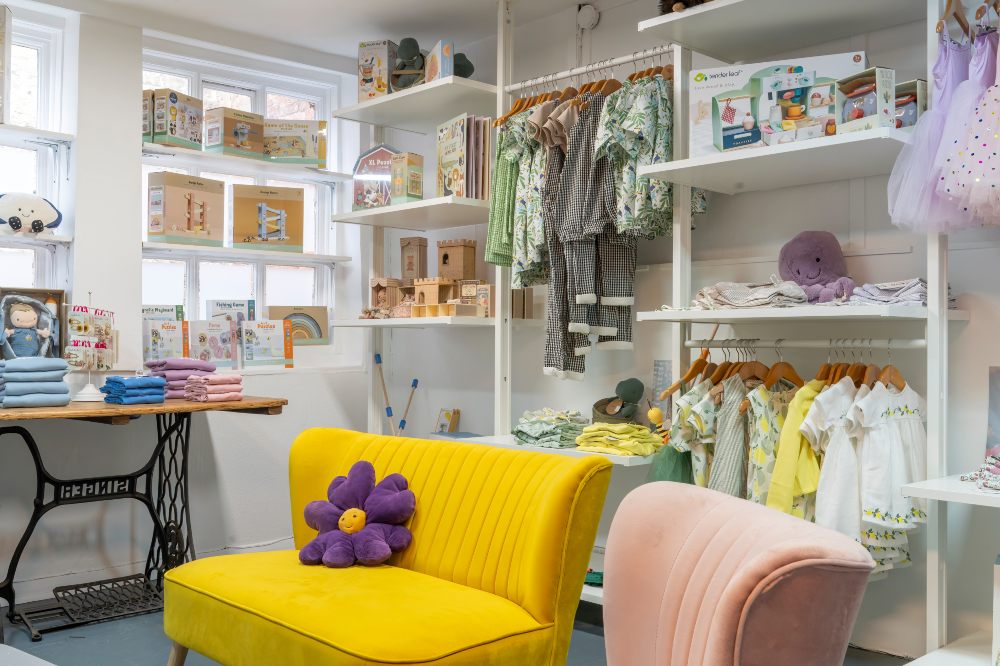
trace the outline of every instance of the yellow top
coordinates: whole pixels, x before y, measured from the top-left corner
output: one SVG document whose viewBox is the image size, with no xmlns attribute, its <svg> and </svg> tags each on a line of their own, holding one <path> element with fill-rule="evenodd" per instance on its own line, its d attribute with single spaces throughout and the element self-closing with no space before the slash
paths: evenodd
<svg viewBox="0 0 1000 666">
<path fill-rule="evenodd" d="M 800 432 L 800 428 L 814 400 L 826 384 L 820 380 L 811 380 L 795 394 L 789 406 L 781 432 L 767 503 L 768 507 L 787 513 L 792 513 L 793 501 L 795 497 L 808 495 L 817 491 L 820 470 L 818 461 L 812 448 L 808 441 Z"/>
</svg>

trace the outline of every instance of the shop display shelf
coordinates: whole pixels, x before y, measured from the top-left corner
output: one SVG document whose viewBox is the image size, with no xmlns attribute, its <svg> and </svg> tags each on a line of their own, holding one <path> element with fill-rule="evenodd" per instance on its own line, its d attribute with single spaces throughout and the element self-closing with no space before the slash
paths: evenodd
<svg viewBox="0 0 1000 666">
<path fill-rule="evenodd" d="M 227 260 L 263 260 L 273 264 L 304 265 L 330 265 L 349 262 L 352 258 L 348 256 L 315 254 L 261 249 L 249 249 L 225 247 L 213 247 L 196 245 L 178 244 L 155 242 L 143 242 L 143 256 L 162 255 L 166 257 L 179 254 L 188 255 L 195 255 L 203 258 Z"/>
<path fill-rule="evenodd" d="M 694 51 L 728 62 L 749 62 L 774 59 L 773 54 L 786 53 L 821 42 L 826 43 L 840 38 L 869 33 L 891 26 L 924 20 L 927 4 L 908 0 L 839 0 L 835 3 L 819 0 L 801 0 L 791 3 L 781 0 L 713 0 L 699 6 L 645 20 L 638 24 L 638 31 L 659 38 L 667 42 L 680 44 Z"/>
<path fill-rule="evenodd" d="M 645 466 L 651 464 L 653 456 L 625 456 L 604 454 L 581 451 L 574 449 L 558 449 L 543 447 L 526 446 L 518 443 L 513 435 L 503 435 L 499 436 L 491 436 L 470 438 L 463 441 L 488 445 L 503 448 L 531 451 L 575 457 L 598 456 L 603 456 L 615 465 L 627 467 Z"/>
<path fill-rule="evenodd" d="M 960 475 L 951 476 L 907 484 L 902 487 L 903 495 L 907 497 L 991 507 L 1000 507 L 1000 493 L 991 493 L 978 489 L 975 483 L 960 480 Z"/>
<path fill-rule="evenodd" d="M 909 666 L 990 666 L 992 661 L 991 656 L 991 635 L 987 632 L 979 632 L 958 640 L 915 660 L 909 662 Z"/>
<path fill-rule="evenodd" d="M 928 317 L 928 308 L 919 306 L 809 306 L 720 310 L 659 310 L 637 312 L 637 320 L 641 322 L 657 321 L 661 322 L 743 324 L 793 321 L 800 322 L 851 321 L 925 321 Z M 969 312 L 961 310 L 949 310 L 949 320 L 964 321 L 969 319 Z"/>
<path fill-rule="evenodd" d="M 909 139 L 909 132 L 888 128 L 880 128 L 771 146 L 756 147 L 639 167 L 639 175 L 725 194 L 775 190 L 789 187 L 884 175 L 890 172 L 900 151 Z"/>
<path fill-rule="evenodd" d="M 493 327 L 496 319 L 484 317 L 456 316 L 443 316 L 441 317 L 406 318 L 372 319 L 359 319 L 337 320 L 331 322 L 335 330 L 339 327 L 352 328 L 414 328 L 418 329 L 427 328 L 454 327 Z"/>
<path fill-rule="evenodd" d="M 144 143 L 142 150 L 144 160 L 149 163 L 173 166 L 191 164 L 202 170 L 243 175 L 262 176 L 271 179 L 327 185 L 333 185 L 352 181 L 353 173 L 340 172 L 304 165 L 297 165 L 196 150 L 175 146 L 151 143 Z"/>
<path fill-rule="evenodd" d="M 581 600 L 599 605 L 603 605 L 604 601 L 603 587 L 596 587 L 585 584 L 581 594 Z"/>
<path fill-rule="evenodd" d="M 361 102 L 355 105 L 336 110 L 332 116 L 336 118 L 426 134 L 434 133 L 439 125 L 463 112 L 477 115 L 494 116 L 497 105 L 497 86 L 455 76 L 450 76 L 428 83 L 420 84 L 408 89 Z"/>
<path fill-rule="evenodd" d="M 489 214 L 489 202 L 485 200 L 448 196 L 418 201 L 338 214 L 333 216 L 332 221 L 338 222 L 419 231 L 428 231 L 446 229 L 487 223 Z"/>
<path fill-rule="evenodd" d="M 7 248 L 30 247 L 69 246 L 73 241 L 73 236 L 59 236 L 53 235 L 29 236 L 21 234 L 22 235 L 0 235 L 0 247 Z"/>
<path fill-rule="evenodd" d="M 15 125 L 0 123 L 0 143 L 6 146 L 33 149 L 37 149 L 39 145 L 52 146 L 65 146 L 70 144 L 75 140 L 75 136 L 71 134 Z"/>
</svg>

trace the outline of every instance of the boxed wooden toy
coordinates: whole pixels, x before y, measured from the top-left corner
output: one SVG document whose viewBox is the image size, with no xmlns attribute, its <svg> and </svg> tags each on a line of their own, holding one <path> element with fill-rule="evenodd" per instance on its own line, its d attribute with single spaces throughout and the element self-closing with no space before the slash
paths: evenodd
<svg viewBox="0 0 1000 666">
<path fill-rule="evenodd" d="M 142 90 L 142 138 L 144 142 L 152 142 L 153 138 L 153 90 Z"/>
<path fill-rule="evenodd" d="M 329 309 L 325 306 L 284 306 L 270 305 L 268 309 L 268 318 L 272 320 L 282 320 L 291 322 L 292 340 L 294 345 L 324 345 L 329 343 Z"/>
<path fill-rule="evenodd" d="M 468 239 L 458 239 L 454 240 L 438 241 L 438 277 L 456 280 L 465 280 L 476 279 L 476 241 Z"/>
<path fill-rule="evenodd" d="M 928 104 L 927 81 L 920 79 L 916 79 L 907 82 L 897 83 L 895 91 L 895 128 L 900 129 L 912 128 L 923 113 L 927 111 Z"/>
<path fill-rule="evenodd" d="M 220 368 L 235 368 L 239 366 L 238 338 L 236 322 L 222 319 L 188 321 L 189 357 L 211 362 Z"/>
<path fill-rule="evenodd" d="M 294 252 L 303 252 L 304 191 L 300 188 L 295 188 L 249 185 L 233 185 L 233 247 L 248 249 L 267 249 Z"/>
<path fill-rule="evenodd" d="M 404 284 L 412 284 L 413 280 L 427 277 L 427 239 L 423 237 L 404 237 L 400 239 L 401 251 L 401 271 Z"/>
<path fill-rule="evenodd" d="M 838 121 L 837 133 L 860 131 L 882 127 L 896 127 L 895 102 L 895 70 L 879 67 L 873 67 L 856 74 L 840 79 L 837 84 L 837 102 L 836 113 Z"/>
<path fill-rule="evenodd" d="M 188 175 L 169 172 L 157 172 L 149 175 L 148 196 L 148 234 L 151 241 L 222 247 L 224 238 L 224 212 L 225 186 L 223 182 Z"/>
<path fill-rule="evenodd" d="M 245 321 L 240 325 L 243 339 L 243 362 L 245 367 L 264 366 L 283 366 L 288 369 L 294 367 L 292 333 L 292 323 L 287 320 L 261 320 L 259 321 Z"/>
<path fill-rule="evenodd" d="M 327 120 L 286 120 L 264 119 L 263 124 L 264 145 L 263 150 L 265 159 L 277 162 L 308 165 L 326 168 L 327 146 Z"/>
<path fill-rule="evenodd" d="M 144 340 L 148 340 L 148 346 L 144 345 L 144 361 L 157 360 L 175 357 L 189 357 L 188 321 L 164 321 L 144 320 L 143 325 L 143 334 Z"/>
<path fill-rule="evenodd" d="M 156 89 L 153 98 L 153 142 L 201 150 L 202 146 L 203 105 L 200 99 L 168 89 Z"/>
<path fill-rule="evenodd" d="M 397 204 L 421 200 L 423 192 L 423 156 L 413 153 L 401 153 L 391 156 L 391 204 Z"/>
<path fill-rule="evenodd" d="M 264 146 L 264 123 L 262 115 L 225 107 L 218 107 L 205 112 L 204 118 L 205 130 L 205 150 L 244 157 L 262 159 Z"/>
<path fill-rule="evenodd" d="M 11 66 L 12 31 L 12 13 L 6 5 L 0 5 L 0 123 L 10 123 L 10 118 Z"/>
<path fill-rule="evenodd" d="M 388 94 L 391 70 L 395 67 L 396 59 L 397 45 L 390 40 L 360 41 L 358 59 L 358 102 Z"/>
<path fill-rule="evenodd" d="M 391 166 L 393 156 L 399 154 L 399 150 L 384 144 L 380 144 L 361 154 L 355 164 L 353 172 L 353 195 L 352 210 L 363 210 L 390 205 L 391 199 Z"/>
</svg>

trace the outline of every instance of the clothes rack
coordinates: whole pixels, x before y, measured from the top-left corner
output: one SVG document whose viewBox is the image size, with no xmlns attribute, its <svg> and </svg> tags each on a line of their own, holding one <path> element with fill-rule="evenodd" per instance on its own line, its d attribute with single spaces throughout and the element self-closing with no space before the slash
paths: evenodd
<svg viewBox="0 0 1000 666">
<path fill-rule="evenodd" d="M 924 350 L 927 346 L 926 339 L 820 339 L 765 339 L 743 338 L 744 339 L 700 340 L 686 340 L 684 344 L 688 348 L 727 349 L 747 349 L 751 351 L 760 348 L 781 350 L 786 349 L 827 349 L 834 353 L 845 350 L 858 351 L 873 349 L 893 351 L 900 350 Z"/>
<path fill-rule="evenodd" d="M 591 64 L 578 67 L 508 85 L 504 88 L 507 93 L 512 93 L 553 83 L 557 81 L 573 78 L 623 65 L 659 57 L 673 52 L 673 46 L 668 44 L 634 52 L 631 54 L 619 57 L 601 60 Z"/>
</svg>

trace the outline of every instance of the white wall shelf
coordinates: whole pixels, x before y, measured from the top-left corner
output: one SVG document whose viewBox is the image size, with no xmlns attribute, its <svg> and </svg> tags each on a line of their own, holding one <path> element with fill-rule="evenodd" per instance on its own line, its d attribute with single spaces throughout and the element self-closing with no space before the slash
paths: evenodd
<svg viewBox="0 0 1000 666">
<path fill-rule="evenodd" d="M 75 139 L 74 135 L 65 133 L 7 124 L 0 124 L 0 143 L 10 146 L 32 149 L 36 148 L 40 145 L 51 146 L 65 146 L 71 144 Z"/>
<path fill-rule="evenodd" d="M 958 640 L 913 661 L 909 662 L 909 666 L 991 666 L 991 638 L 989 632 L 980 632 Z"/>
<path fill-rule="evenodd" d="M 902 489 L 903 496 L 923 499 L 989 507 L 1000 507 L 1000 492 L 996 493 L 988 492 L 978 489 L 975 482 L 964 481 L 960 480 L 960 474 L 946 477 L 928 480 L 905 485 Z"/>
<path fill-rule="evenodd" d="M 417 329 L 447 327 L 461 327 L 494 328 L 496 319 L 487 317 L 472 317 L 468 316 L 456 317 L 443 316 L 443 317 L 403 318 L 375 319 L 356 319 L 336 320 L 332 322 L 333 327 L 358 328 L 408 328 Z M 512 325 L 516 328 L 542 328 L 544 324 L 543 319 L 512 319 Z"/>
<path fill-rule="evenodd" d="M 751 148 L 639 167 L 639 175 L 725 194 L 774 190 L 789 187 L 889 174 L 901 149 L 909 139 L 910 134 L 901 130 L 883 128 L 849 133 L 779 145 Z"/>
<path fill-rule="evenodd" d="M 485 200 L 448 196 L 426 199 L 420 201 L 349 212 L 333 215 L 333 222 L 339 222 L 418 231 L 430 231 L 487 223 L 489 214 L 489 202 Z"/>
<path fill-rule="evenodd" d="M 662 310 L 637 312 L 637 320 L 641 322 L 655 321 L 670 323 L 742 323 L 746 324 L 793 321 L 797 322 L 838 321 L 852 322 L 893 320 L 898 321 L 926 321 L 928 317 L 928 308 L 919 306 L 864 306 L 860 305 L 824 306 L 813 305 L 781 308 L 756 308 L 721 310 Z M 951 320 L 964 321 L 969 319 L 969 312 L 960 310 L 951 310 L 948 315 Z"/>
<path fill-rule="evenodd" d="M 654 456 L 631 456 L 613 455 L 581 451 L 574 448 L 559 449 L 546 447 L 528 446 L 519 444 L 513 435 L 501 435 L 497 436 L 490 436 L 469 438 L 461 441 L 483 444 L 503 448 L 530 451 L 574 457 L 602 456 L 609 460 L 614 465 L 626 467 L 636 467 L 650 465 Z"/>
<path fill-rule="evenodd" d="M 10 248 L 25 247 L 34 247 L 67 246 L 73 243 L 73 236 L 64 236 L 44 235 L 40 236 L 20 234 L 0 234 L 0 247 Z"/>
<path fill-rule="evenodd" d="M 260 176 L 273 179 L 329 185 L 352 181 L 353 173 L 333 171 L 305 165 L 290 164 L 197 150 L 162 144 L 144 143 L 142 153 L 145 160 L 154 164 L 162 160 L 163 165 L 172 167 L 188 165 L 195 165 L 197 169 L 242 175 Z"/>
<path fill-rule="evenodd" d="M 911 0 L 839 0 L 835 2 L 820 0 L 801 0 L 790 3 L 785 0 L 713 0 L 701 6 L 644 20 L 637 25 L 639 31 L 727 62 L 750 62 L 775 59 L 767 56 L 786 53 L 820 42 L 825 43 L 842 38 L 876 31 L 880 29 L 923 19 L 926 9 L 925 4 Z"/>
<path fill-rule="evenodd" d="M 333 118 L 355 121 L 375 125 L 427 134 L 434 132 L 439 125 L 463 112 L 478 115 L 493 116 L 496 110 L 497 98 L 497 86 L 455 76 L 451 76 L 429 83 L 421 84 L 405 90 L 369 100 L 335 111 Z"/>
<path fill-rule="evenodd" d="M 330 265 L 348 262 L 352 259 L 348 256 L 314 254 L 273 250 L 264 250 L 235 248 L 153 242 L 143 242 L 143 255 L 161 255 L 165 257 L 181 254 L 189 255 L 193 254 L 205 258 L 227 260 L 225 261 L 251 260 L 255 261 L 264 260 L 270 263 L 294 265 Z"/>
</svg>

